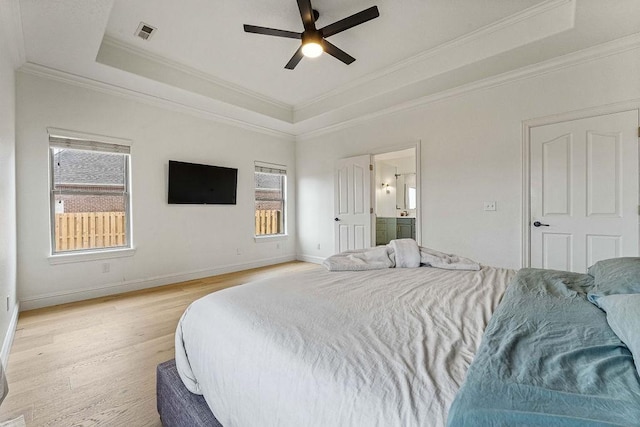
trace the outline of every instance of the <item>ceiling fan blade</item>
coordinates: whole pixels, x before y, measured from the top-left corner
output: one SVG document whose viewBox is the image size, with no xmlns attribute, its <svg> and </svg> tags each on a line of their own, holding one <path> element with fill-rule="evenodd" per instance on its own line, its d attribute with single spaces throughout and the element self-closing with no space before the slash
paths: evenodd
<svg viewBox="0 0 640 427">
<path fill-rule="evenodd" d="M 355 58 L 354 58 L 345 52 L 329 42 L 325 40 L 322 40 L 322 43 L 324 51 L 325 52 L 339 60 L 348 65 L 355 61 Z"/>
<path fill-rule="evenodd" d="M 296 52 L 294 54 L 290 60 L 285 66 L 286 69 L 292 70 L 296 67 L 303 57 L 302 49 L 301 45 Z"/>
<path fill-rule="evenodd" d="M 324 37 L 329 37 L 336 34 L 363 23 L 376 18 L 379 17 L 379 12 L 377 6 L 374 6 L 324 27 L 320 31 Z"/>
<path fill-rule="evenodd" d="M 253 33 L 265 35 L 275 36 L 289 38 L 297 39 L 301 39 L 302 35 L 303 34 L 295 32 L 289 31 L 276 29 L 244 24 L 244 31 L 249 33 Z"/>
<path fill-rule="evenodd" d="M 304 26 L 305 30 L 311 29 L 316 30 L 315 24 L 315 20 L 312 6 L 310 0 L 297 0 L 298 5 L 300 13 Z"/>
</svg>

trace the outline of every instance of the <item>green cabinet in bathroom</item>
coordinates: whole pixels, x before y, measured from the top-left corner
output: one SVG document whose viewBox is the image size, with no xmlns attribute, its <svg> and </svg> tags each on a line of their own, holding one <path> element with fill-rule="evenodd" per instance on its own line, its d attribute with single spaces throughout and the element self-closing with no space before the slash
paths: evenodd
<svg viewBox="0 0 640 427">
<path fill-rule="evenodd" d="M 383 245 L 388 243 L 392 240 L 402 238 L 411 238 L 415 239 L 415 218 L 401 217 L 378 217 L 376 220 L 376 245 Z"/>
</svg>

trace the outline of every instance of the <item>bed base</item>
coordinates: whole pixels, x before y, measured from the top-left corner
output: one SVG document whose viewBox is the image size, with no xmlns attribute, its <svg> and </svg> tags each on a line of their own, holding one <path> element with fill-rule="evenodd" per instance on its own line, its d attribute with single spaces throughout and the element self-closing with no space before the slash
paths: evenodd
<svg viewBox="0 0 640 427">
<path fill-rule="evenodd" d="M 176 369 L 175 358 L 166 362 L 159 364 L 157 368 L 157 408 L 163 427 L 222 427 L 209 408 L 203 396 L 191 393 L 184 385 Z"/>
</svg>

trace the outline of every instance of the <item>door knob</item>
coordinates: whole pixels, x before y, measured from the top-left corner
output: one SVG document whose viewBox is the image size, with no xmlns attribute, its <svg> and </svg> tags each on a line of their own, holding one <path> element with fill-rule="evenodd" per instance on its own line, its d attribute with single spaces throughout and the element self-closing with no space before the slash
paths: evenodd
<svg viewBox="0 0 640 427">
<path fill-rule="evenodd" d="M 532 224 L 536 227 L 547 226 L 548 228 L 549 224 L 544 224 L 539 221 L 536 221 Z"/>
<path fill-rule="evenodd" d="M 341 220 L 337 217 L 333 219 L 335 220 L 334 221 L 338 222 L 339 221 Z"/>
</svg>

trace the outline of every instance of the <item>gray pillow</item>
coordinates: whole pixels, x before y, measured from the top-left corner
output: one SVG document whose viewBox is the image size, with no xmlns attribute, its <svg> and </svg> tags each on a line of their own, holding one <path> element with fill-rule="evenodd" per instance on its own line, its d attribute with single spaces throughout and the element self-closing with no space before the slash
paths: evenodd
<svg viewBox="0 0 640 427">
<path fill-rule="evenodd" d="M 588 268 L 588 274 L 594 277 L 594 286 L 588 294 L 589 301 L 597 304 L 596 300 L 600 297 L 608 295 L 625 294 L 640 294 L 640 257 L 627 257 L 625 258 L 616 258 L 600 261 Z"/>
<path fill-rule="evenodd" d="M 607 314 L 607 321 L 614 332 L 627 346 L 632 353 L 638 374 L 640 377 L 640 294 L 621 294 L 617 295 L 602 296 L 597 299 L 597 303 Z"/>
</svg>

